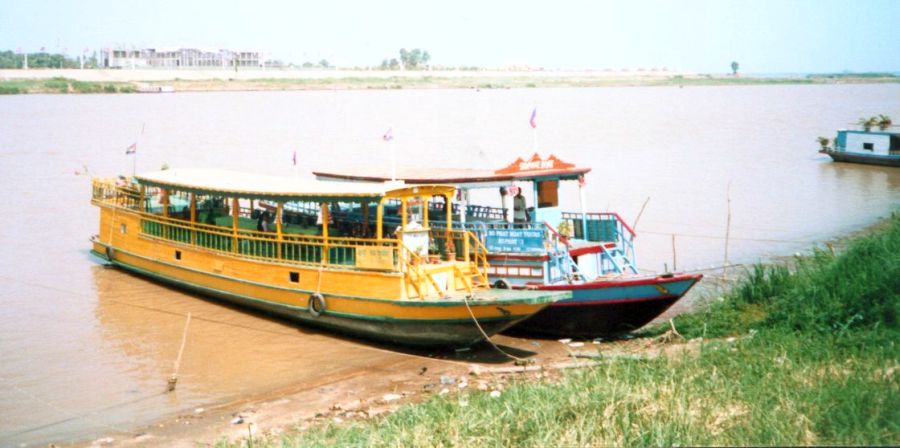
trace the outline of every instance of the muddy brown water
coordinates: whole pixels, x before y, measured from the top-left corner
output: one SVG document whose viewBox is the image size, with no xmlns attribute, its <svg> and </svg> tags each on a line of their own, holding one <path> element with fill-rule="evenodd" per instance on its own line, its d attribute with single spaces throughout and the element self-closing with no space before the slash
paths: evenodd
<svg viewBox="0 0 900 448">
<path fill-rule="evenodd" d="M 88 238 L 97 231 L 97 212 L 89 203 L 89 174 L 108 175 L 158 169 L 164 163 L 174 167 L 211 167 L 304 177 L 313 169 L 365 164 L 389 165 L 389 150 L 379 137 L 392 126 L 400 164 L 433 167 L 500 167 L 533 151 L 534 136 L 527 120 L 536 106 L 539 152 L 593 168 L 587 179 L 589 210 L 618 212 L 631 224 L 650 197 L 637 225 L 638 265 L 647 272 L 673 265 L 672 234 L 679 270 L 695 270 L 723 264 L 729 195 L 732 219 L 728 261 L 745 264 L 803 250 L 816 243 L 865 226 L 900 205 L 900 169 L 834 163 L 816 153 L 816 136 L 830 136 L 859 117 L 881 114 L 900 116 L 900 84 L 870 85 L 564 89 L 194 93 L 166 95 L 33 95 L 0 97 L 0 184 L 4 193 L 0 224 L 0 444 L 11 445 L 81 440 L 112 432 L 126 432 L 166 416 L 263 392 L 336 378 L 370 375 L 373 383 L 392 369 L 408 369 L 401 360 L 424 356 L 493 363 L 503 361 L 483 347 L 470 354 L 412 352 L 335 336 L 202 299 L 103 265 L 89 254 Z M 175 394 L 164 394 L 188 312 L 193 317 Z M 501 337 L 497 340 L 524 356 L 542 357 L 541 343 Z M 577 210 L 577 187 L 563 184 L 562 206 Z M 125 156 L 125 147 L 138 141 L 138 157 Z M 483 203 L 497 200 L 493 191 L 476 194 Z M 290 162 L 294 150 L 299 154 L 297 168 Z"/>
</svg>

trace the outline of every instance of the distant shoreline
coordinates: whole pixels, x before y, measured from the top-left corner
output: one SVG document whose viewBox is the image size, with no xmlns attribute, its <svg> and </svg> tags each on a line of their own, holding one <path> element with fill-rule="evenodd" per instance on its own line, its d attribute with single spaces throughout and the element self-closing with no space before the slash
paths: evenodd
<svg viewBox="0 0 900 448">
<path fill-rule="evenodd" d="M 653 86 L 734 85 L 889 83 L 900 83 L 900 76 L 885 73 L 800 75 L 779 77 L 716 75 L 663 71 L 432 71 L 326 70 L 187 70 L 138 69 L 111 70 L 45 69 L 11 70 L 0 70 L 0 94 L 57 93 L 134 93 L 153 86 L 171 86 L 178 92 L 193 91 L 267 91 L 300 90 L 413 89 L 525 88 Z"/>
</svg>

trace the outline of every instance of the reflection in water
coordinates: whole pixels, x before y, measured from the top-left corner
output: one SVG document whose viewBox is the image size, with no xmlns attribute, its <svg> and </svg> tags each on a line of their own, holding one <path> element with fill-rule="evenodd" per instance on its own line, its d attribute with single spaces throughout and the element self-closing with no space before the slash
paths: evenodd
<svg viewBox="0 0 900 448">
<path fill-rule="evenodd" d="M 163 390 L 172 371 L 188 312 L 192 315 L 179 375 L 176 399 L 169 397 L 168 405 L 182 408 L 191 406 L 213 397 L 232 397 L 260 390 L 280 388 L 290 384 L 302 383 L 312 385 L 324 381 L 332 381 L 361 367 L 377 368 L 387 366 L 397 361 L 401 355 L 373 349 L 360 344 L 227 306 L 176 290 L 115 269 L 94 269 L 97 294 L 96 314 L 104 342 L 127 358 L 129 369 L 141 390 Z"/>
</svg>

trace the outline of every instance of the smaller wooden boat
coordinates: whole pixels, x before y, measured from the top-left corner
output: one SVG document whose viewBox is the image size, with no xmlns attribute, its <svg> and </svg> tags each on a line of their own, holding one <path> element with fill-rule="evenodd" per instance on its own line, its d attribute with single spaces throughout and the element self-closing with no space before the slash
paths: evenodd
<svg viewBox="0 0 900 448">
<path fill-rule="evenodd" d="M 92 203 L 100 208 L 100 232 L 93 237 L 93 253 L 122 269 L 209 296 L 308 324 L 396 344 L 423 346 L 467 346 L 503 330 L 571 293 L 550 291 L 501 291 L 489 289 L 486 251 L 473 233 L 448 227 L 440 229 L 442 238 L 460 242 L 466 250 L 439 257 L 426 256 L 431 236 L 428 221 L 410 221 L 406 204 L 425 198 L 454 196 L 455 188 L 444 185 L 406 185 L 402 183 L 360 184 L 309 181 L 215 170 L 168 170 L 138 175 L 132 180 L 94 179 Z M 375 233 L 367 236 L 354 236 L 347 230 L 332 226 L 328 215 L 339 204 L 353 204 L 375 220 Z M 288 223 L 282 212 L 294 202 L 318 203 L 319 223 Z M 399 201 L 397 229 L 389 236 L 383 225 L 386 202 Z"/>
<path fill-rule="evenodd" d="M 887 166 L 900 167 L 900 133 L 884 131 L 839 130 L 833 148 L 826 148 L 819 151 L 830 156 L 834 161 Z"/>
</svg>

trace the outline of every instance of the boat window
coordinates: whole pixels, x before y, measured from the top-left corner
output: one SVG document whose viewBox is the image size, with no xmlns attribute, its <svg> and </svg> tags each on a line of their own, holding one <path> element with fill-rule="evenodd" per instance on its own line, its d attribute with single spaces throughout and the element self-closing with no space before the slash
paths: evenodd
<svg viewBox="0 0 900 448">
<path fill-rule="evenodd" d="M 216 225 L 220 218 L 228 219 L 230 211 L 226 203 L 225 198 L 221 197 L 205 196 L 197 196 L 197 221 L 203 224 Z M 231 225 L 229 220 L 228 226 Z"/>
<path fill-rule="evenodd" d="M 864 150 L 873 151 L 874 149 L 874 144 L 869 142 L 870 143 L 863 143 L 863 148 Z"/>
<path fill-rule="evenodd" d="M 538 182 L 538 207 L 542 208 L 549 207 L 554 207 L 558 206 L 558 180 L 553 180 L 551 181 L 544 181 Z"/>
<path fill-rule="evenodd" d="M 290 272 L 289 275 L 290 282 L 297 283 L 299 282 L 299 272 Z"/>
<path fill-rule="evenodd" d="M 890 137 L 889 150 L 890 155 L 896 155 L 900 154 L 900 135 L 891 135 Z"/>
<path fill-rule="evenodd" d="M 180 250 L 176 250 L 175 253 L 175 259 L 177 260 L 181 260 L 181 252 Z"/>
</svg>

